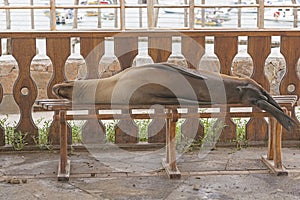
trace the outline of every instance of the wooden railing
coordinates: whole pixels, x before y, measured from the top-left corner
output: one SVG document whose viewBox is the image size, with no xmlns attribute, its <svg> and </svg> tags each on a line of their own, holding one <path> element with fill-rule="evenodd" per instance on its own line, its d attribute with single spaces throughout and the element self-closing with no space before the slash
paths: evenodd
<svg viewBox="0 0 300 200">
<path fill-rule="evenodd" d="M 220 65 L 220 72 L 231 75 L 233 60 L 238 59 L 239 41 L 240 37 L 247 37 L 247 49 L 248 57 L 252 59 L 253 71 L 251 77 L 263 86 L 266 90 L 270 90 L 270 80 L 267 79 L 266 72 L 264 68 L 265 62 L 270 55 L 271 51 L 271 45 L 273 36 L 280 37 L 280 51 L 286 63 L 286 68 L 279 87 L 280 94 L 300 94 L 300 82 L 297 73 L 299 70 L 300 44 L 300 30 L 203 30 L 199 31 L 112 31 L 60 32 L 56 31 L 42 32 L 0 32 L 0 39 L 10 39 L 12 47 L 12 55 L 16 61 L 18 66 L 15 70 L 18 70 L 17 78 L 10 81 L 13 85 L 13 97 L 20 112 L 20 118 L 16 126 L 16 130 L 27 134 L 28 143 L 33 144 L 33 136 L 38 136 L 38 129 L 32 118 L 33 106 L 40 90 L 37 86 L 37 82 L 33 77 L 32 61 L 36 54 L 36 40 L 45 39 L 46 53 L 53 66 L 53 70 L 50 69 L 51 77 L 46 86 L 46 98 L 56 98 L 52 93 L 52 88 L 54 84 L 66 81 L 65 65 L 68 58 L 71 54 L 71 39 L 76 37 L 79 42 L 80 53 L 85 60 L 86 70 L 87 68 L 86 79 L 99 78 L 101 72 L 99 71 L 98 64 L 104 55 L 113 53 L 107 52 L 108 39 L 112 44 L 114 50 L 113 54 L 117 57 L 122 70 L 132 66 L 135 58 L 140 54 L 139 41 L 141 39 L 148 44 L 148 54 L 154 62 L 164 62 L 168 61 L 174 52 L 174 37 L 181 50 L 180 53 L 188 63 L 188 67 L 198 69 L 200 64 L 203 60 L 208 52 L 208 45 L 205 41 L 209 37 L 213 42 L 214 53 Z M 252 118 L 247 125 L 255 128 L 246 133 L 248 141 L 265 141 L 267 138 L 266 125 L 265 120 Z M 294 132 L 282 135 L 284 140 L 299 140 L 300 132 Z M 58 132 L 55 128 L 55 122 L 51 130 L 50 139 L 53 143 L 58 143 Z M 2 82 L 5 75 L 0 78 L 0 103 L 7 90 Z M 5 141 L 3 127 L 0 127 L 0 145 L 5 145 Z M 233 122 L 227 126 L 230 126 L 227 130 L 235 130 L 235 124 Z M 231 132 L 229 133 L 222 133 L 232 136 L 231 140 L 235 140 L 236 134 Z M 214 64 L 207 62 L 203 67 L 208 68 Z M 294 111 L 292 115 L 296 119 Z M 150 141 L 155 143 L 160 141 Z M 0 47 L 0 56 L 2 53 Z"/>
</svg>

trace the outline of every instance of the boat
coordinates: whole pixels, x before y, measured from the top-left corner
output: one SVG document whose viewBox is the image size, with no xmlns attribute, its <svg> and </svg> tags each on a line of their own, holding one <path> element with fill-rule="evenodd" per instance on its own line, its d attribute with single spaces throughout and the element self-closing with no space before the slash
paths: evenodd
<svg viewBox="0 0 300 200">
<path fill-rule="evenodd" d="M 87 9 L 86 14 L 88 17 L 94 16 L 98 16 L 98 11 L 94 10 L 88 10 Z"/>
<path fill-rule="evenodd" d="M 80 4 L 85 5 L 99 5 L 99 3 L 102 4 L 111 4 L 114 2 L 111 0 L 99 0 L 101 1 L 97 0 L 84 0 L 80 2 Z"/>
<path fill-rule="evenodd" d="M 257 4 L 256 0 L 242 0 L 240 4 L 238 1 L 234 1 L 233 4 L 234 5 L 250 6 L 253 5 Z M 245 8 L 241 8 L 241 12 L 244 13 L 257 13 L 258 10 L 257 7 L 243 7 Z M 266 5 L 271 5 L 279 1 L 284 1 L 282 0 L 265 0 L 264 3 Z M 232 8 L 228 10 L 231 10 L 229 11 L 234 13 L 238 12 L 239 9 L 237 8 Z"/>
<path fill-rule="evenodd" d="M 214 8 L 212 9 L 205 9 L 205 16 L 209 18 L 215 18 L 223 21 L 227 21 L 230 20 L 230 15 L 228 9 L 218 8 Z M 164 10 L 165 13 L 172 14 L 182 14 L 184 13 L 184 9 L 180 8 L 170 8 L 170 10 Z M 196 16 L 199 15 L 201 15 L 201 9 L 197 9 L 199 10 L 195 10 L 196 14 Z M 202 18 L 200 17 L 198 16 L 198 18 Z M 188 14 L 188 9 L 187 12 Z"/>
<path fill-rule="evenodd" d="M 236 1 L 232 4 L 237 5 L 247 6 L 254 5 L 256 4 L 256 0 L 242 0 L 240 4 L 238 1 Z M 257 13 L 257 8 L 255 7 L 247 7 L 245 8 L 241 8 L 241 11 L 244 13 Z M 239 9 L 238 8 L 234 8 L 229 10 L 232 12 L 238 12 Z"/>
<path fill-rule="evenodd" d="M 219 19 L 211 17 L 206 16 L 205 19 L 204 26 L 221 26 L 223 21 Z M 202 25 L 202 16 L 200 15 L 196 15 L 195 20 L 195 24 L 198 25 Z"/>
<path fill-rule="evenodd" d="M 113 20 L 115 19 L 114 15 L 115 16 L 113 12 L 109 12 L 107 13 L 101 13 L 102 16 L 101 17 L 102 19 L 107 20 Z M 86 11 L 86 15 L 90 17 L 98 16 L 99 12 L 95 10 L 88 10 L 90 11 Z"/>
<path fill-rule="evenodd" d="M 100 15 L 99 14 L 98 10 L 92 9 L 94 10 L 87 10 L 86 12 L 86 16 L 91 17 L 96 16 Z M 105 19 L 111 20 L 114 19 L 114 14 L 111 12 L 107 12 L 109 13 L 102 13 L 102 18 Z M 88 1 L 86 0 L 84 4 L 87 5 L 87 4 L 90 5 L 99 5 L 99 0 Z M 111 0 L 101 0 L 100 3 L 100 4 L 105 5 L 111 4 L 114 2 Z"/>
<path fill-rule="evenodd" d="M 266 12 L 265 17 L 264 19 L 267 21 L 287 22 L 294 22 L 295 19 L 294 14 L 294 9 L 292 8 L 279 8 L 268 12 Z M 299 7 L 297 10 L 298 13 L 300 11 Z"/>
<path fill-rule="evenodd" d="M 292 7 L 288 8 L 289 7 L 281 7 L 283 8 L 278 7 L 280 8 L 271 9 L 266 12 L 265 15 L 264 19 L 267 21 L 285 22 L 294 22 L 295 18 L 294 14 L 294 10 Z M 279 0 L 274 4 L 273 2 L 273 6 L 274 5 L 278 4 L 278 6 L 283 5 L 292 5 L 292 3 L 291 1 L 287 1 Z M 300 8 L 297 8 L 297 15 L 299 15 Z M 300 0 L 296 0 L 298 1 L 295 3 L 299 4 L 300 2 Z"/>
<path fill-rule="evenodd" d="M 183 8 L 164 8 L 163 11 L 167 14 L 184 14 L 185 13 L 185 9 Z M 188 8 L 186 8 L 186 12 L 188 13 Z"/>
<path fill-rule="evenodd" d="M 57 10 L 56 13 L 56 24 L 72 24 L 74 20 L 74 18 L 73 9 L 65 9 L 61 10 Z M 77 22 L 82 22 L 83 20 L 83 15 L 78 13 L 77 20 Z M 50 16 L 50 11 L 46 11 L 43 13 L 47 16 Z"/>
<path fill-rule="evenodd" d="M 221 9 L 214 9 L 216 10 L 211 10 L 211 12 L 206 12 L 205 15 L 205 20 L 204 25 L 207 26 L 221 26 L 224 21 L 226 21 L 230 20 L 230 17 L 228 12 Z M 195 18 L 195 24 L 198 25 L 202 25 L 202 13 L 199 9 L 198 11 Z"/>
</svg>

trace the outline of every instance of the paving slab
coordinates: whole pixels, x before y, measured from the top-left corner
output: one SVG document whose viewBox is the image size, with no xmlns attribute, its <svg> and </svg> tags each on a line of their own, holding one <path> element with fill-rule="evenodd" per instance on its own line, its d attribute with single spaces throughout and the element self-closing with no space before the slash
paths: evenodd
<svg viewBox="0 0 300 200">
<path fill-rule="evenodd" d="M 257 199 L 300 199 L 300 148 L 283 148 L 283 155 L 284 164 L 290 172 L 288 176 L 276 176 L 269 171 L 260 159 L 261 155 L 265 155 L 267 150 L 265 147 L 251 147 L 239 150 L 232 148 L 218 148 L 204 157 L 196 151 L 184 153 L 178 157 L 178 167 L 182 173 L 182 178 L 178 180 L 169 180 L 159 162 L 164 158 L 164 149 L 152 151 L 130 151 L 111 149 L 93 151 L 73 150 L 69 157 L 71 161 L 71 176 L 69 182 L 58 182 L 56 176 L 59 157 L 59 152 L 55 151 L 15 152 L 0 152 L 0 199 L 70 199 L 74 200 L 81 199 L 89 200 L 100 199 L 171 199 Z M 13 179 L 18 179 L 21 183 L 7 183 Z"/>
</svg>

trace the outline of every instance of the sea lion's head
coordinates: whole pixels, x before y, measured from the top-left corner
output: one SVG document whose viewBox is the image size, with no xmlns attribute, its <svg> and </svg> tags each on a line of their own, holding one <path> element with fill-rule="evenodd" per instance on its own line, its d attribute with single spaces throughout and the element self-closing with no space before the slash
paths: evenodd
<svg viewBox="0 0 300 200">
<path fill-rule="evenodd" d="M 237 86 L 236 89 L 239 95 L 242 102 L 240 103 L 244 103 L 256 106 L 263 110 L 267 111 L 271 114 L 282 124 L 285 129 L 290 130 L 296 127 L 297 125 L 296 121 L 295 121 L 287 115 L 284 112 L 280 106 L 272 97 L 269 93 L 258 84 L 254 81 L 250 79 L 248 79 L 248 83 L 245 85 Z"/>
</svg>

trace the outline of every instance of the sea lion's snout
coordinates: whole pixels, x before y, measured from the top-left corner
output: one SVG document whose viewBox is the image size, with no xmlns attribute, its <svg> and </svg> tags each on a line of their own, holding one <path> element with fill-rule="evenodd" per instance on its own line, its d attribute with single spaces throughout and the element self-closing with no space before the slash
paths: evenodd
<svg viewBox="0 0 300 200">
<path fill-rule="evenodd" d="M 61 98 L 65 98 L 71 100 L 72 100 L 73 92 L 74 82 L 72 81 L 73 82 L 68 82 L 56 84 L 53 86 L 52 91 L 57 97 Z"/>
</svg>

